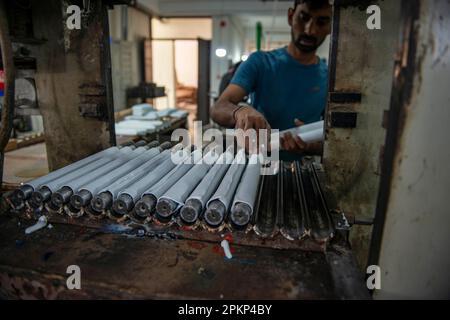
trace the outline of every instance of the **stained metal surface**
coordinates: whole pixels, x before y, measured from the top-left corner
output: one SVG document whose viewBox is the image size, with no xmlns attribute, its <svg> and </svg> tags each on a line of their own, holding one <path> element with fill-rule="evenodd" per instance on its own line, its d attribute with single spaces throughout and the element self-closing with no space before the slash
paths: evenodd
<svg viewBox="0 0 450 320">
<path fill-rule="evenodd" d="M 0 223 L 0 293 L 3 298 L 67 299 L 72 298 L 115 298 L 119 299 L 140 298 L 233 299 L 321 299 L 368 298 L 363 279 L 357 272 L 350 276 L 337 269 L 339 265 L 346 270 L 354 264 L 350 253 L 346 250 L 328 254 L 243 246 L 230 243 L 233 257 L 230 261 L 224 257 L 219 242 L 197 241 L 184 239 L 166 240 L 156 237 L 135 237 L 104 233 L 82 227 L 55 224 L 52 229 L 45 229 L 28 237 L 23 234 L 24 225 L 18 226 L 14 219 L 2 217 Z M 66 270 L 69 265 L 78 265 L 81 269 L 81 290 L 68 290 L 65 284 L 67 277 Z"/>
<path fill-rule="evenodd" d="M 40 1 L 31 1 L 31 8 L 34 34 L 36 38 L 48 39 L 45 43 L 39 46 L 30 46 L 31 56 L 36 57 L 37 65 L 36 82 L 39 106 L 44 119 L 44 126 L 46 137 L 46 146 L 50 170 L 55 170 L 75 161 L 106 148 L 115 142 L 114 130 L 110 125 L 115 123 L 111 113 L 112 103 L 110 96 L 110 74 L 108 57 L 109 45 L 107 38 L 107 31 L 108 27 L 105 18 L 107 12 L 101 1 L 90 2 L 91 7 L 88 15 L 82 17 L 82 30 L 68 30 L 65 23 L 62 23 L 68 3 L 58 0 L 46 1 L 45 7 Z M 103 119 L 84 118 L 80 116 L 78 107 L 91 114 L 92 109 L 88 105 L 101 106 Z M 97 88 L 94 93 L 85 91 L 86 83 L 92 88 Z"/>
<path fill-rule="evenodd" d="M 369 30 L 366 25 L 368 15 L 366 11 L 369 1 L 337 1 L 334 8 L 332 44 L 330 62 L 330 91 L 341 93 L 360 93 L 360 98 L 354 94 L 352 99 L 336 99 L 336 95 L 331 96 L 326 114 L 327 126 L 324 147 L 323 163 L 327 178 L 326 186 L 338 201 L 337 205 L 345 212 L 361 219 L 369 219 L 374 217 L 380 178 L 382 153 L 386 132 L 382 125 L 384 111 L 389 109 L 395 54 L 400 23 L 401 1 L 377 1 L 382 13 L 382 30 Z M 351 242 L 361 268 L 366 268 L 371 231 L 370 227 L 354 226 L 351 232 Z M 332 114 L 337 112 L 355 114 L 357 119 L 355 128 L 349 127 L 334 127 Z M 359 9 L 360 4 L 365 10 Z"/>
<path fill-rule="evenodd" d="M 448 136 L 448 121 L 450 117 L 448 84 L 450 80 L 450 5 L 449 1 L 433 0 L 402 1 L 403 7 L 401 20 L 400 41 L 392 96 L 381 189 L 377 210 L 372 247 L 371 263 L 378 264 L 383 272 L 382 278 L 383 284 L 381 289 L 374 294 L 377 299 L 450 299 L 450 257 L 449 253 L 450 239 L 450 218 L 448 206 L 448 187 L 450 183 Z"/>
</svg>

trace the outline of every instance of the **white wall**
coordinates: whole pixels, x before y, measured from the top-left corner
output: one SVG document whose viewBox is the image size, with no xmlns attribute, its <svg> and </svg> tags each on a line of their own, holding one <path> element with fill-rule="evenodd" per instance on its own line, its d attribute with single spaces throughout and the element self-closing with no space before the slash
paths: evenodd
<svg viewBox="0 0 450 320">
<path fill-rule="evenodd" d="M 159 85 L 164 86 L 166 90 L 167 98 L 163 98 L 155 99 L 155 106 L 159 109 L 176 106 L 176 76 L 181 84 L 197 87 L 198 83 L 198 43 L 196 39 L 201 38 L 207 40 L 212 39 L 212 22 L 211 18 L 171 18 L 169 19 L 152 19 L 152 33 L 153 43 L 152 47 L 153 57 L 153 81 Z M 190 39 L 188 40 L 179 40 L 181 39 Z"/>
<path fill-rule="evenodd" d="M 152 34 L 154 39 L 194 39 L 201 38 L 209 41 L 212 37 L 212 22 L 210 18 L 183 18 L 169 19 L 171 18 L 158 19 L 154 18 L 156 19 L 152 19 Z"/>
<path fill-rule="evenodd" d="M 150 20 L 147 15 L 131 7 L 127 7 L 128 22 L 128 35 L 127 39 L 123 39 L 121 29 L 122 9 L 126 7 L 121 5 L 116 5 L 113 10 L 108 10 L 111 42 L 111 52 L 113 83 L 114 107 L 116 111 L 126 108 L 126 96 L 125 91 L 127 87 L 139 85 L 141 74 L 141 65 L 139 64 L 140 44 L 140 40 L 146 39 L 150 39 Z"/>
<path fill-rule="evenodd" d="M 181 84 L 186 86 L 197 87 L 198 85 L 198 41 L 194 40 L 176 40 L 175 43 L 175 64 L 177 81 Z"/>
<path fill-rule="evenodd" d="M 211 92 L 213 96 L 217 96 L 221 78 L 227 71 L 231 63 L 235 63 L 239 62 L 241 57 L 245 50 L 245 31 L 238 21 L 228 16 L 215 16 L 213 19 L 213 33 L 211 49 Z M 225 48 L 227 51 L 227 56 L 223 58 L 216 57 L 215 51 L 219 48 Z M 225 24 L 224 28 L 220 26 L 222 20 Z"/>
<path fill-rule="evenodd" d="M 155 106 L 158 110 L 176 107 L 175 87 L 176 81 L 175 83 L 174 45 L 174 41 L 168 40 L 153 40 L 152 45 L 153 67 L 153 81 L 160 86 L 164 86 L 167 97 L 158 98 L 154 100 Z"/>
</svg>

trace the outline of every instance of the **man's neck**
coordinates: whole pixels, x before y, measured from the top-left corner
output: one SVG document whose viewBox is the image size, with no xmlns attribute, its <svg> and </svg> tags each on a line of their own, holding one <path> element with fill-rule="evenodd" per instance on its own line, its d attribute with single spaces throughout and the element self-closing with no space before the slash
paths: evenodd
<svg viewBox="0 0 450 320">
<path fill-rule="evenodd" d="M 318 64 L 318 59 L 316 55 L 316 51 L 314 51 L 310 53 L 306 53 L 299 50 L 294 44 L 294 43 L 290 42 L 287 49 L 288 53 L 296 60 L 301 64 L 306 65 Z"/>
</svg>

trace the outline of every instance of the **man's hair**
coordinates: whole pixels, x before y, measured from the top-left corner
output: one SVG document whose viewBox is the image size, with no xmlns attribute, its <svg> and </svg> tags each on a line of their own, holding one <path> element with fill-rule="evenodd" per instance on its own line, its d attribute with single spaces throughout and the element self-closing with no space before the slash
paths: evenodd
<svg viewBox="0 0 450 320">
<path fill-rule="evenodd" d="M 294 5 L 294 10 L 300 4 L 307 4 L 308 8 L 312 10 L 317 10 L 329 5 L 330 5 L 329 0 L 295 0 Z"/>
</svg>

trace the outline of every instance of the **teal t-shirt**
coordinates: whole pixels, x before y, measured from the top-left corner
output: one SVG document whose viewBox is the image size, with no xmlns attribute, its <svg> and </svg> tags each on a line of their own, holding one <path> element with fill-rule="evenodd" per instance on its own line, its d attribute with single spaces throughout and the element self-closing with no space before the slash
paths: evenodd
<svg viewBox="0 0 450 320">
<path fill-rule="evenodd" d="M 321 60 L 318 64 L 310 65 L 302 65 L 288 54 L 286 47 L 267 52 L 260 51 L 252 54 L 238 69 L 231 82 L 243 88 L 250 96 L 254 107 L 265 116 L 272 128 L 281 130 L 285 130 L 295 126 L 294 119 L 299 119 L 307 124 L 320 120 L 325 109 L 327 97 L 328 68 L 325 62 Z"/>
<path fill-rule="evenodd" d="M 295 127 L 294 119 L 299 119 L 307 124 L 321 120 L 326 106 L 328 79 L 328 68 L 325 62 L 321 60 L 315 65 L 302 65 L 287 52 L 287 46 L 268 52 L 259 51 L 250 55 L 247 61 L 241 64 L 230 82 L 241 87 L 250 95 L 251 103 L 257 110 L 263 114 L 273 129 L 285 130 Z"/>
</svg>

